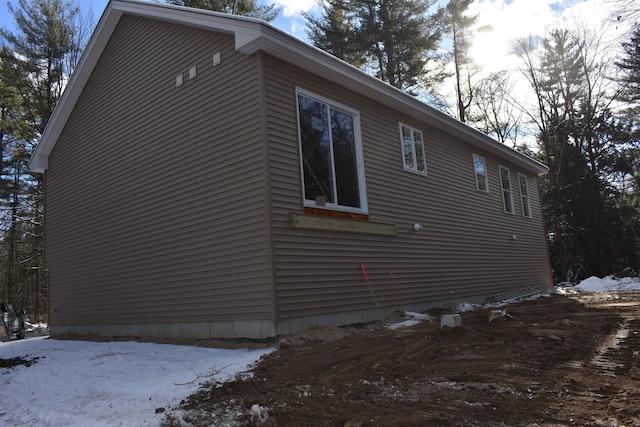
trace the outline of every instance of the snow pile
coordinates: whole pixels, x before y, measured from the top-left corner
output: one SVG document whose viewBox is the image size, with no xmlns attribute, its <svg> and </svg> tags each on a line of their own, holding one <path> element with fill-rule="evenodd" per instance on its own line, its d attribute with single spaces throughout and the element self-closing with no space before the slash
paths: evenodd
<svg viewBox="0 0 640 427">
<path fill-rule="evenodd" d="M 407 311 L 402 312 L 402 316 L 407 319 L 400 322 L 388 324 L 387 327 L 390 329 L 395 329 L 412 326 L 417 324 L 423 321 L 433 321 L 433 318 L 427 314 Z"/>
<path fill-rule="evenodd" d="M 480 306 L 481 305 L 476 304 L 472 304 L 467 302 L 463 302 L 458 305 L 455 310 L 456 313 L 460 313 L 465 312 L 472 311 L 476 308 Z"/>
<path fill-rule="evenodd" d="M 621 278 L 617 278 L 613 276 L 608 276 L 604 278 L 599 278 L 595 276 L 592 276 L 580 282 L 581 283 L 572 288 L 580 292 L 600 292 L 623 291 L 640 290 L 640 278 L 633 278 L 629 277 Z"/>
<path fill-rule="evenodd" d="M 41 323 L 37 323 L 33 324 L 31 323 L 27 320 L 26 322 L 25 320 L 25 330 L 28 332 L 32 332 L 38 335 L 48 335 L 49 333 L 49 329 L 47 324 Z"/>
<path fill-rule="evenodd" d="M 19 366 L 0 370 L 0 383 L 3 390 L 3 404 L 0 413 L 0 425 L 25 426 L 158 426 L 165 420 L 165 412 L 198 389 L 203 382 L 226 381 L 245 371 L 263 355 L 272 350 L 231 350 L 136 342 L 89 342 L 33 338 L 0 344 L 0 359 L 19 358 L 36 361 L 29 366 Z"/>
</svg>

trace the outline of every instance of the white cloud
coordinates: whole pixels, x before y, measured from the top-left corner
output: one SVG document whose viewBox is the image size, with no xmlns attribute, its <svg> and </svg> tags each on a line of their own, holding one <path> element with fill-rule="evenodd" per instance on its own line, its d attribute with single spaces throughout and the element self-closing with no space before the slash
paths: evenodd
<svg viewBox="0 0 640 427">
<path fill-rule="evenodd" d="M 513 67 L 513 58 L 510 58 L 511 44 L 513 40 L 535 34 L 542 34 L 546 26 L 557 20 L 558 16 L 551 8 L 552 0 L 538 0 L 534 2 L 530 0 L 516 0 L 509 2 L 502 0 L 491 0 L 471 4 L 474 8 L 470 8 L 470 14 L 478 14 L 478 25 L 487 29 L 482 32 L 478 32 L 474 37 L 472 53 L 476 62 L 488 71 L 493 71 Z"/>
<path fill-rule="evenodd" d="M 487 72 L 515 68 L 519 62 L 511 52 L 511 45 L 515 39 L 536 35 L 544 35 L 545 31 L 554 26 L 565 24 L 571 25 L 572 20 L 577 19 L 594 28 L 603 28 L 603 23 L 613 15 L 603 0 L 481 0 L 472 4 L 470 8 L 470 14 L 478 14 L 478 27 L 486 26 L 489 30 L 477 33 L 474 37 L 472 52 L 475 61 Z"/>
<path fill-rule="evenodd" d="M 303 15 L 304 12 L 313 14 L 320 10 L 316 0 L 272 0 L 281 10 L 281 15 L 272 23 L 276 26 L 288 33 L 305 41 L 308 41 L 305 30 L 306 25 L 306 21 Z"/>
<path fill-rule="evenodd" d="M 275 0 L 274 3 L 278 6 L 282 7 L 282 12 L 285 17 L 289 17 L 299 15 L 301 15 L 301 12 L 307 12 L 313 8 L 317 5 L 316 0 Z"/>
</svg>

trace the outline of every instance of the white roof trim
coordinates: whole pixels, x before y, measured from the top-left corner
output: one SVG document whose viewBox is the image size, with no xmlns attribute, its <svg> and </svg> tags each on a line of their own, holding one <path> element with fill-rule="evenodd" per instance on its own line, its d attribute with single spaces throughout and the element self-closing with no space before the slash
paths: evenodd
<svg viewBox="0 0 640 427">
<path fill-rule="evenodd" d="M 93 34 L 69 83 L 52 116 L 30 161 L 30 167 L 33 172 L 42 173 L 48 168 L 48 158 L 105 47 L 122 15 L 130 14 L 203 29 L 233 34 L 235 38 L 235 49 L 242 53 L 251 54 L 260 50 L 340 84 L 366 96 L 382 102 L 420 121 L 424 121 L 458 138 L 515 163 L 527 170 L 538 175 L 547 174 L 548 168 L 535 160 L 518 152 L 459 121 L 421 102 L 412 96 L 290 35 L 262 21 L 251 18 L 164 4 L 142 2 L 134 0 L 110 0 Z"/>
</svg>

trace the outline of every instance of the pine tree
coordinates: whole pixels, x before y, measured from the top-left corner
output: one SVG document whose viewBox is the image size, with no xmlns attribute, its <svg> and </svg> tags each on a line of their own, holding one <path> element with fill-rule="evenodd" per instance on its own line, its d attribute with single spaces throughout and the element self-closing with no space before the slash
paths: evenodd
<svg viewBox="0 0 640 427">
<path fill-rule="evenodd" d="M 637 243 L 627 235 L 620 207 L 613 196 L 617 192 L 609 180 L 611 175 L 607 165 L 611 161 L 613 146 L 609 143 L 616 131 L 605 98 L 606 89 L 595 82 L 606 81 L 606 74 L 596 61 L 588 60 L 598 50 L 585 33 L 563 29 L 554 29 L 545 37 L 539 47 L 532 40 L 520 43 L 520 53 L 525 62 L 525 74 L 535 93 L 536 107 L 531 109 L 530 116 L 538 128 L 539 152 L 541 159 L 549 168 L 549 174 L 542 181 L 542 197 L 547 229 L 550 233 L 552 264 L 559 280 L 564 280 L 566 272 L 580 266 L 589 274 L 602 276 L 623 270 L 622 258 L 632 259 L 622 247 L 629 244 L 634 247 Z"/>
<path fill-rule="evenodd" d="M 88 28 L 82 23 L 78 6 L 66 0 L 19 0 L 16 7 L 8 5 L 16 21 L 17 32 L 0 30 L 3 46 L 3 78 L 10 69 L 15 71 L 11 83 L 20 95 L 21 115 L 12 117 L 13 130 L 3 142 L 3 175 L 4 191 L 2 199 L 7 227 L 2 242 L 5 255 L 3 295 L 17 305 L 26 308 L 37 318 L 46 311 L 46 287 L 42 265 L 43 231 L 43 219 L 42 176 L 29 173 L 28 161 L 39 138 L 46 126 L 73 70 L 79 59 Z"/>
<path fill-rule="evenodd" d="M 626 238 L 622 243 L 622 261 L 626 263 L 627 269 L 624 274 L 640 274 L 640 118 L 640 25 L 637 25 L 631 35 L 629 41 L 622 43 L 623 55 L 615 64 L 623 74 L 619 81 L 621 89 L 621 101 L 626 102 L 628 106 L 616 112 L 613 136 L 613 141 L 618 148 L 612 156 L 608 165 L 608 170 L 614 179 L 616 191 L 615 196 L 620 210 Z"/>
<path fill-rule="evenodd" d="M 220 12 L 247 16 L 263 20 L 269 22 L 273 21 L 278 15 L 278 11 L 275 4 L 267 5 L 258 5 L 257 0 L 167 0 L 167 3 L 183 6 Z"/>
<path fill-rule="evenodd" d="M 16 284 L 19 273 L 19 259 L 17 247 L 19 243 L 19 229 L 18 212 L 19 206 L 16 168 L 14 163 L 19 156 L 14 155 L 21 142 L 29 138 L 29 129 L 23 95 L 28 85 L 27 80 L 27 74 L 21 62 L 8 47 L 4 46 L 0 49 L 0 138 L 2 153 L 0 169 L 1 174 L 0 189 L 0 196 L 3 202 L 2 219 L 2 228 L 3 242 L 7 243 L 2 247 L 3 262 L 1 267 L 3 276 L 0 288 L 0 299 L 14 301 Z"/>
<path fill-rule="evenodd" d="M 323 7 L 321 17 L 316 18 L 308 14 L 304 14 L 307 21 L 307 34 L 314 45 L 319 48 L 357 67 L 361 67 L 365 63 L 366 53 L 359 47 L 360 41 L 356 39 L 357 35 L 357 20 L 356 9 L 349 0 L 329 0 L 322 3 Z"/>
<path fill-rule="evenodd" d="M 351 1 L 331 0 L 322 3 L 322 15 L 319 19 L 307 16 L 307 34 L 314 45 L 325 50 L 354 65 L 369 71 L 377 77 L 402 90 L 417 94 L 427 74 L 440 71 L 432 65 L 441 56 L 436 52 L 441 39 L 440 14 L 428 15 L 428 10 L 435 4 L 435 0 L 420 1 L 414 0 L 357 0 Z"/>
<path fill-rule="evenodd" d="M 471 82 L 471 59 L 469 55 L 470 43 L 472 36 L 472 29 L 477 21 L 477 15 L 471 16 L 466 14 L 473 0 L 450 0 L 445 8 L 444 28 L 446 33 L 451 36 L 452 44 L 452 52 L 455 74 L 457 113 L 458 111 L 458 119 L 463 122 L 467 122 L 467 111 L 473 100 L 473 90 Z"/>
<path fill-rule="evenodd" d="M 623 86 L 624 99 L 634 103 L 640 103 L 640 25 L 637 25 L 629 41 L 622 44 L 624 55 L 616 64 L 624 74 L 620 80 Z"/>
</svg>

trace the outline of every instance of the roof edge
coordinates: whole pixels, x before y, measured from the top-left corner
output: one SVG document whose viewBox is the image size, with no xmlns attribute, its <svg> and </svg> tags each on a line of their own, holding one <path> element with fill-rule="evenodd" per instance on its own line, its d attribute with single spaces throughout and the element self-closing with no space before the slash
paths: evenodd
<svg viewBox="0 0 640 427">
<path fill-rule="evenodd" d="M 314 72 L 370 98 L 384 98 L 386 104 L 422 122 L 427 118 L 433 126 L 480 148 L 509 159 L 530 172 L 542 175 L 548 173 L 548 168 L 541 163 L 505 145 L 443 112 L 337 58 L 258 19 L 172 5 L 146 2 L 135 0 L 110 0 L 106 7 L 60 100 L 29 162 L 30 171 L 43 174 L 48 167 L 48 159 L 88 80 L 122 15 L 127 14 L 146 17 L 203 29 L 227 33 L 235 37 L 235 49 L 242 53 L 249 54 L 262 50 L 283 60 Z"/>
</svg>

